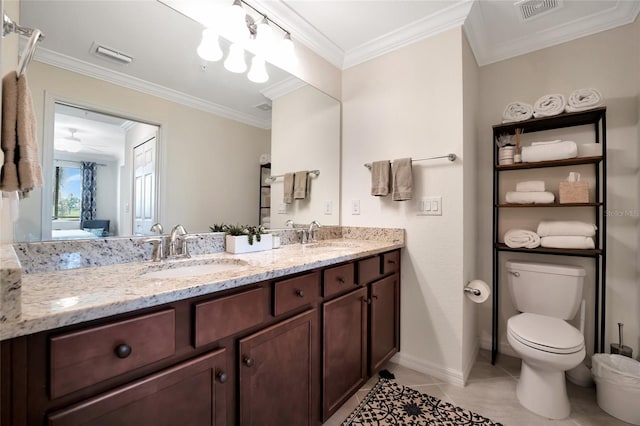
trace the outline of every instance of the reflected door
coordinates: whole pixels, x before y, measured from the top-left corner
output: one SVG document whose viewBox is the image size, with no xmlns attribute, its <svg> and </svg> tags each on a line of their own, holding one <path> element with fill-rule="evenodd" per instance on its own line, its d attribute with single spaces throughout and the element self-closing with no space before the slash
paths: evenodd
<svg viewBox="0 0 640 426">
<path fill-rule="evenodd" d="M 140 234 L 147 233 L 156 221 L 155 203 L 156 161 L 156 138 L 154 137 L 135 147 L 133 152 L 134 164 L 134 182 L 133 197 L 134 201 L 133 222 L 133 230 L 135 234 Z"/>
</svg>

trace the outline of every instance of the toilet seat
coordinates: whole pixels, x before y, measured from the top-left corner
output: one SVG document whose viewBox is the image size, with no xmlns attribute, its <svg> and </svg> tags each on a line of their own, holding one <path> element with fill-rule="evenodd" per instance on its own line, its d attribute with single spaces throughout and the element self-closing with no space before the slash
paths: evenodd
<svg viewBox="0 0 640 426">
<path fill-rule="evenodd" d="M 584 347 L 584 339 L 581 333 L 575 328 L 562 319 L 529 313 L 522 313 L 508 319 L 507 331 L 515 340 L 528 347 L 546 352 L 558 354 L 571 354 L 581 351 Z"/>
</svg>

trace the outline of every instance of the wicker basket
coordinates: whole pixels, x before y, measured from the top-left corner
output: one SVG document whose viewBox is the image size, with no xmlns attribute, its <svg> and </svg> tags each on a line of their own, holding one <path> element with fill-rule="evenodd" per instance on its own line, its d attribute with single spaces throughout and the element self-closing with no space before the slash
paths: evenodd
<svg viewBox="0 0 640 426">
<path fill-rule="evenodd" d="M 559 204 L 580 203 L 588 203 L 589 197 L 588 192 L 588 186 L 587 182 L 577 181 L 579 182 L 560 182 L 559 187 Z"/>
</svg>

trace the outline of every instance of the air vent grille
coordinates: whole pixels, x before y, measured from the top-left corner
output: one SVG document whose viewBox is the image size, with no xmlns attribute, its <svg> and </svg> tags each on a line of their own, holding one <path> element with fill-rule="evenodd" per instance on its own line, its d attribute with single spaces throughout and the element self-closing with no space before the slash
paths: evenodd
<svg viewBox="0 0 640 426">
<path fill-rule="evenodd" d="M 270 103 L 266 102 L 253 106 L 256 108 L 263 111 L 271 111 L 272 109 L 272 107 Z"/>
<path fill-rule="evenodd" d="M 523 0 L 517 2 L 514 4 L 519 10 L 521 20 L 526 21 L 538 17 L 556 10 L 562 7 L 562 0 Z"/>
<path fill-rule="evenodd" d="M 121 64 L 129 64 L 133 61 L 133 57 L 116 50 L 94 42 L 92 46 L 91 52 L 95 55 L 101 58 L 105 59 Z"/>
</svg>

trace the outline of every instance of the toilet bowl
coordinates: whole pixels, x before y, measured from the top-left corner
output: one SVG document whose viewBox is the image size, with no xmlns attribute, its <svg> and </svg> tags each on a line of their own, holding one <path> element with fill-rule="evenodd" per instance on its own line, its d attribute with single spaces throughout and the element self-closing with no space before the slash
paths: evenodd
<svg viewBox="0 0 640 426">
<path fill-rule="evenodd" d="M 579 365 L 585 357 L 584 337 L 579 331 L 565 321 L 575 316 L 582 293 L 583 281 L 585 273 L 584 269 L 572 266 L 536 263 L 521 261 L 507 261 L 506 266 L 510 293 L 515 306 L 521 313 L 509 318 L 507 325 L 507 339 L 512 348 L 522 360 L 521 372 L 517 387 L 517 398 L 523 406 L 534 413 L 552 419 L 561 419 L 570 415 L 570 405 L 566 390 L 565 372 Z"/>
<path fill-rule="evenodd" d="M 520 403 L 529 410 L 542 416 L 553 419 L 561 419 L 567 417 L 570 413 L 570 404 L 567 396 L 565 380 L 565 371 L 572 369 L 581 363 L 585 356 L 584 340 L 578 330 L 571 326 L 563 320 L 530 313 L 523 313 L 509 318 L 507 328 L 507 339 L 512 348 L 522 360 L 521 372 L 517 387 L 517 396 Z"/>
</svg>

